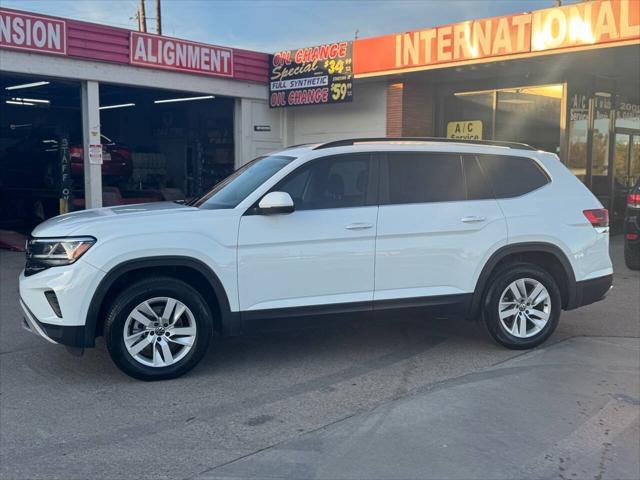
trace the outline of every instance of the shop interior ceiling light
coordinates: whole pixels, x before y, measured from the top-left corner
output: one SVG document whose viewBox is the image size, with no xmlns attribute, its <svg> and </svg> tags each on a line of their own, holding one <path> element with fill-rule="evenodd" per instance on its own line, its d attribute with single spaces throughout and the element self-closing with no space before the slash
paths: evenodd
<svg viewBox="0 0 640 480">
<path fill-rule="evenodd" d="M 50 104 L 50 100 L 42 99 L 22 98 L 15 97 L 10 99 L 13 101 L 20 102 L 38 103 L 43 104 Z"/>
<path fill-rule="evenodd" d="M 99 110 L 103 110 L 114 109 L 119 108 L 132 107 L 136 105 L 135 103 L 124 103 L 126 104 L 122 104 L 103 106 L 99 107 Z"/>
<path fill-rule="evenodd" d="M 14 105 L 18 105 L 35 106 L 36 104 L 34 103 L 18 101 L 10 100 L 6 100 L 5 103 L 8 104 Z"/>
<path fill-rule="evenodd" d="M 46 81 L 38 81 L 40 82 L 36 82 L 5 87 L 5 90 L 14 90 L 19 89 L 36 87 L 50 84 L 50 82 Z"/>
<path fill-rule="evenodd" d="M 153 102 L 156 104 L 168 103 L 186 101 L 192 101 L 199 100 L 212 99 L 216 97 L 212 95 L 211 95 L 206 96 L 190 97 L 179 98 L 156 100 Z"/>
</svg>

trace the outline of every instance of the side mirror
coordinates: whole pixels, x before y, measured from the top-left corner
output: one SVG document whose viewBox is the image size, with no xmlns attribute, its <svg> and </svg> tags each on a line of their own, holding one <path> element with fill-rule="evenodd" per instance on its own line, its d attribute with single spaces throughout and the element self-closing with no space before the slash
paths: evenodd
<svg viewBox="0 0 640 480">
<path fill-rule="evenodd" d="M 261 199 L 258 205 L 258 213 L 266 215 L 273 214 L 285 214 L 292 213 L 295 209 L 294 203 L 290 195 L 285 192 L 270 192 Z"/>
</svg>

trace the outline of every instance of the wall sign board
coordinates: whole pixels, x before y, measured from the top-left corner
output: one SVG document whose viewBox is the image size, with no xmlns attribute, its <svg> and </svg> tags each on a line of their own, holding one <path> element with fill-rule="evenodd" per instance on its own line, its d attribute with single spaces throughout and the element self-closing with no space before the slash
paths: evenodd
<svg viewBox="0 0 640 480">
<path fill-rule="evenodd" d="M 509 58 L 520 58 L 575 49 L 595 48 L 616 44 L 638 44 L 640 37 L 640 0 L 593 0 L 519 14 L 475 20 L 414 31 L 357 40 L 354 45 L 354 73 L 358 76 L 370 76 L 447 67 L 454 65 L 471 64 Z"/>
<path fill-rule="evenodd" d="M 280 107 L 306 105 L 351 102 L 353 97 L 353 79 L 352 42 L 339 42 L 319 46 L 278 52 L 270 57 L 269 88 L 270 107 L 275 108 Z"/>
<path fill-rule="evenodd" d="M 6 48 L 35 51 L 45 53 L 66 55 L 67 50 L 66 21 L 18 12 L 0 10 L 0 47 Z"/>
<path fill-rule="evenodd" d="M 233 77 L 233 50 L 229 48 L 203 44 L 161 36 L 131 31 L 130 37 L 130 63 L 137 65 L 211 75 L 216 76 Z"/>
<path fill-rule="evenodd" d="M 482 140 L 482 121 L 478 120 L 472 121 L 456 121 L 448 122 L 447 127 L 447 138 L 453 139 L 470 140 Z"/>
</svg>

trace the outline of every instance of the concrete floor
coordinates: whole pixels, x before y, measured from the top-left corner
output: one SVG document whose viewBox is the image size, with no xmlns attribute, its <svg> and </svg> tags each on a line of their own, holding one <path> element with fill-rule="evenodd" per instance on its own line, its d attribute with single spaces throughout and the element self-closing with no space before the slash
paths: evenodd
<svg viewBox="0 0 640 480">
<path fill-rule="evenodd" d="M 167 382 L 143 383 L 128 378 L 113 366 L 102 343 L 79 359 L 68 355 L 63 348 L 49 345 L 20 328 L 16 278 L 23 262 L 23 255 L 0 251 L 0 474 L 2 478 L 315 478 L 640 478 L 638 416 L 640 409 L 640 274 L 623 267 L 621 238 L 612 241 L 616 286 L 606 300 L 577 311 L 564 312 L 557 332 L 544 347 L 528 353 L 509 351 L 494 344 L 480 327 L 463 322 L 400 318 L 390 321 L 352 321 L 339 327 L 221 340 L 189 376 Z"/>
</svg>

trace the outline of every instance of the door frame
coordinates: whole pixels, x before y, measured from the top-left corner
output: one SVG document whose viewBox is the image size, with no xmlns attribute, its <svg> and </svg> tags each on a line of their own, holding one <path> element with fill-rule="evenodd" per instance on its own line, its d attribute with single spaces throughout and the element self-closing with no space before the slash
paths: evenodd
<svg viewBox="0 0 640 480">
<path fill-rule="evenodd" d="M 628 144 L 626 157 L 629 162 L 628 167 L 630 169 L 630 162 L 633 145 L 633 138 L 636 137 L 640 138 L 640 129 L 634 129 L 630 128 L 618 127 L 613 130 L 613 135 L 609 143 L 608 175 L 609 191 L 609 205 L 606 206 L 610 212 L 613 212 L 615 197 L 615 168 L 616 138 L 618 134 L 629 135 L 629 144 Z"/>
</svg>

